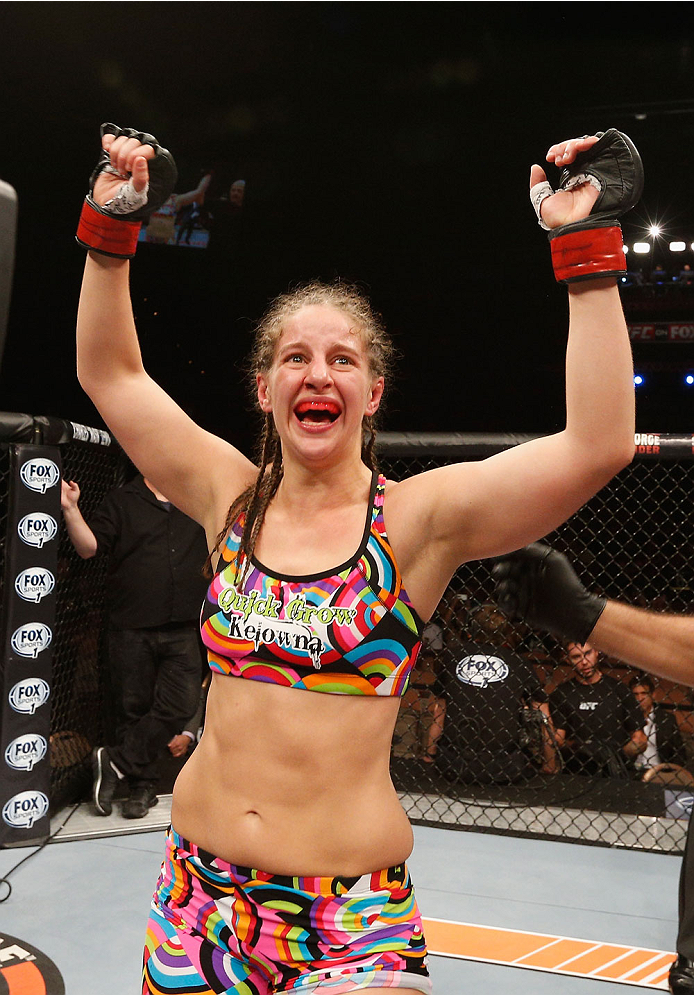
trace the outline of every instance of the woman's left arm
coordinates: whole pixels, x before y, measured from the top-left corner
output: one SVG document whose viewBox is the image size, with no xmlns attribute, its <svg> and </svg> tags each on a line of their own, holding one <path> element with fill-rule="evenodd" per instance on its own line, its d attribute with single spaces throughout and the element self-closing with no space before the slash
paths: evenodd
<svg viewBox="0 0 694 995">
<path fill-rule="evenodd" d="M 433 471 L 426 484 L 434 493 L 446 498 L 432 503 L 432 536 L 444 537 L 458 563 L 471 559 L 491 556 L 514 550 L 547 534 L 565 521 L 634 458 L 634 386 L 630 343 L 615 280 L 597 280 L 577 283 L 568 290 L 570 319 L 566 361 L 566 425 L 562 432 L 525 443 L 480 462 L 455 465 Z"/>
<path fill-rule="evenodd" d="M 615 276 L 591 270 L 591 237 L 611 231 L 620 249 L 611 244 L 612 256 L 623 267 L 620 230 L 616 221 L 605 223 L 604 214 L 593 210 L 600 207 L 602 194 L 589 182 L 580 182 L 569 189 L 547 194 L 537 210 L 544 227 L 560 231 L 552 245 L 556 277 L 568 283 L 569 327 L 566 360 L 566 421 L 564 431 L 528 442 L 479 462 L 451 465 L 420 474 L 398 485 L 390 502 L 397 534 L 398 508 L 419 508 L 417 534 L 437 551 L 436 562 L 449 577 L 466 560 L 492 556 L 514 550 L 543 536 L 564 522 L 633 459 L 635 430 L 633 368 L 629 337 Z M 554 145 L 547 155 L 548 160 L 563 167 L 598 143 L 597 136 Z M 543 184 L 546 176 L 540 166 L 532 166 L 531 190 Z M 574 264 L 578 244 L 578 266 L 589 265 L 577 280 L 566 266 Z M 412 556 L 413 561 L 422 562 L 421 549 Z M 603 247 L 599 243 L 594 254 L 599 259 Z M 584 242 L 590 249 L 581 258 Z M 557 252 L 568 244 L 568 253 Z"/>
</svg>

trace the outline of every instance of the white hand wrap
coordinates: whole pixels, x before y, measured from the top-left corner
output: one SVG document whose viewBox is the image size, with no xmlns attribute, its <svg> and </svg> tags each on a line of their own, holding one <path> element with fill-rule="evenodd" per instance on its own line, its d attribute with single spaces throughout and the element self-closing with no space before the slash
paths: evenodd
<svg viewBox="0 0 694 995">
<path fill-rule="evenodd" d="M 549 182 L 547 180 L 530 187 L 530 200 L 538 219 L 538 222 L 544 230 L 550 230 L 548 226 L 543 222 L 540 211 L 541 205 L 544 200 L 555 193 Z"/>
<path fill-rule="evenodd" d="M 142 191 L 136 191 L 130 177 L 118 190 L 114 197 L 103 204 L 103 209 L 113 215 L 125 215 L 133 213 L 146 205 L 148 198 L 149 182 Z M 104 171 L 110 172 L 116 175 L 121 175 L 114 167 L 107 166 Z"/>
<path fill-rule="evenodd" d="M 555 193 L 549 182 L 547 180 L 534 185 L 530 190 L 530 199 L 533 207 L 538 218 L 538 222 L 543 229 L 547 231 L 551 230 L 550 226 L 546 225 L 542 219 L 540 211 L 542 202 Z M 591 174 L 582 173 L 574 176 L 569 179 L 565 186 L 561 186 L 560 190 L 569 191 L 578 186 L 588 183 L 600 192 L 602 188 L 598 179 Z"/>
</svg>

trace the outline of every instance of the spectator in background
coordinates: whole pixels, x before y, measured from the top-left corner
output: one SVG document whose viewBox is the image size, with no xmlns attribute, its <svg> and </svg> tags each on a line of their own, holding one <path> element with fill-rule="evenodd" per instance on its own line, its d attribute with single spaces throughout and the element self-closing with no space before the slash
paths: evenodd
<svg viewBox="0 0 694 995">
<path fill-rule="evenodd" d="M 643 728 L 644 720 L 635 698 L 625 683 L 602 673 L 599 664 L 599 652 L 587 643 L 568 642 L 566 649 L 567 659 L 575 671 L 574 677 L 560 684 L 549 696 L 549 709 L 557 744 L 562 754 L 565 769 L 571 773 L 601 776 L 628 776 L 633 769 L 635 760 L 646 748 L 647 742 Z"/>
<path fill-rule="evenodd" d="M 538 726 L 545 726 L 539 710 L 547 714 L 547 696 L 531 665 L 516 653 L 515 632 L 505 616 L 492 605 L 482 605 L 463 620 L 462 627 L 455 614 L 451 616 L 447 636 L 447 664 L 441 676 L 442 692 L 445 703 L 445 720 L 438 744 L 437 765 L 448 779 L 477 783 L 511 783 L 525 780 L 537 774 L 538 765 L 524 747 L 527 716 L 537 710 Z M 547 751 L 540 761 L 546 771 L 554 771 L 549 735 L 542 740 Z"/>
<path fill-rule="evenodd" d="M 694 787 L 694 777 L 686 767 L 687 759 L 685 745 L 675 717 L 672 711 L 654 702 L 654 681 L 646 674 L 633 677 L 629 685 L 643 714 L 645 722 L 644 732 L 647 742 L 646 748 L 635 760 L 636 771 L 644 782 L 690 788 Z"/>
<path fill-rule="evenodd" d="M 446 596 L 430 620 L 424 627 L 422 635 L 422 646 L 412 673 L 408 688 L 402 699 L 393 737 L 392 754 L 396 758 L 415 759 L 427 764 L 433 764 L 445 715 L 445 704 L 441 696 L 441 685 L 438 677 L 445 645 L 444 634 L 445 621 L 441 614 L 441 605 L 448 605 Z"/>
<path fill-rule="evenodd" d="M 656 264 L 652 270 L 650 279 L 652 284 L 662 284 L 668 281 L 668 275 L 662 264 Z"/>
<path fill-rule="evenodd" d="M 202 528 L 178 510 L 139 473 L 132 481 L 109 492 L 88 524 L 78 508 L 80 489 L 76 482 L 62 482 L 62 511 L 68 534 L 78 554 L 85 559 L 98 555 L 108 557 L 108 571 L 105 589 L 107 608 L 107 654 L 115 722 L 114 745 L 96 747 L 93 753 L 93 798 L 97 815 L 111 815 L 113 798 L 119 781 L 127 782 L 129 797 L 121 804 L 124 818 L 142 818 L 157 801 L 156 787 L 168 743 L 198 709 L 203 669 L 203 658 L 197 624 L 206 585 L 202 572 L 208 551 Z"/>
<path fill-rule="evenodd" d="M 392 752 L 394 757 L 419 760 L 427 764 L 433 764 L 445 716 L 445 703 L 441 695 L 441 683 L 437 677 L 440 659 L 430 644 L 423 644 L 411 676 L 409 686 L 402 699 L 394 731 Z"/>
<path fill-rule="evenodd" d="M 493 570 L 500 605 L 510 617 L 553 634 L 556 638 L 591 639 L 595 645 L 619 659 L 671 681 L 694 686 L 694 616 L 644 610 L 593 594 L 584 587 L 566 557 L 544 544 L 534 543 L 496 561 Z M 691 995 L 694 989 L 694 818 L 690 818 L 680 875 L 679 894 L 679 925 L 676 945 L 677 959 L 669 970 L 669 990 L 675 995 Z"/>
</svg>

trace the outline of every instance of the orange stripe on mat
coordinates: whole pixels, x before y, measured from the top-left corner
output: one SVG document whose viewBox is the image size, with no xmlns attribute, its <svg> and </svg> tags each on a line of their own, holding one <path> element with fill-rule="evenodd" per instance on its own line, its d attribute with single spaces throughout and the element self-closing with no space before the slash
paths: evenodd
<svg viewBox="0 0 694 995">
<path fill-rule="evenodd" d="M 640 987 L 668 991 L 667 979 L 670 966 L 675 957 L 675 953 L 547 934 L 542 934 L 436 919 L 423 919 L 428 950 L 434 955 L 467 959 L 588 978 L 611 981 Z"/>
</svg>

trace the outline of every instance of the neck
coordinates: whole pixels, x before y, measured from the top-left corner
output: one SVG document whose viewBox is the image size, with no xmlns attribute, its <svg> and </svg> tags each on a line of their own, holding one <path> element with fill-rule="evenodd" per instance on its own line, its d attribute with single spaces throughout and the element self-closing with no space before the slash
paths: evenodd
<svg viewBox="0 0 694 995">
<path fill-rule="evenodd" d="M 359 459 L 348 463 L 343 462 L 333 467 L 317 469 L 300 464 L 285 463 L 283 476 L 273 502 L 287 505 L 314 502 L 314 507 L 324 509 L 328 506 L 340 506 L 362 499 L 364 490 L 371 485 L 372 471 Z"/>
<path fill-rule="evenodd" d="M 583 677 L 579 675 L 575 675 L 578 682 L 585 685 L 590 685 L 598 682 L 602 679 L 602 674 L 597 670 L 591 677 L 587 678 Z"/>
</svg>

